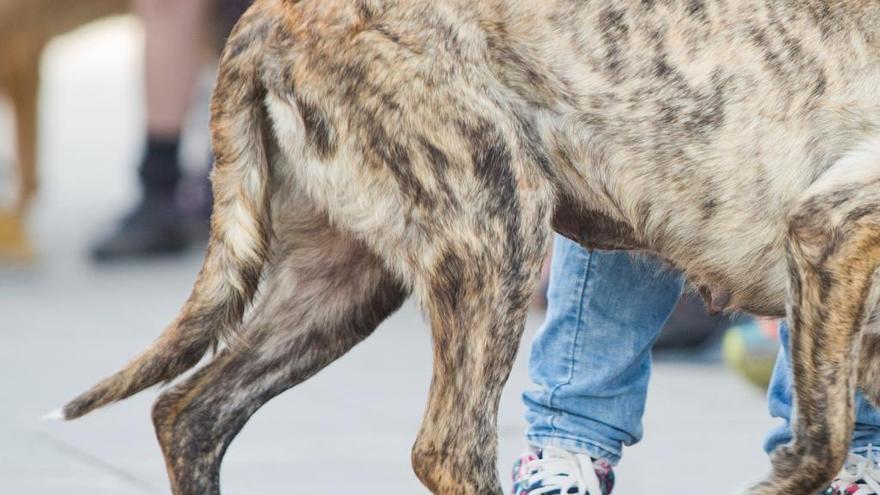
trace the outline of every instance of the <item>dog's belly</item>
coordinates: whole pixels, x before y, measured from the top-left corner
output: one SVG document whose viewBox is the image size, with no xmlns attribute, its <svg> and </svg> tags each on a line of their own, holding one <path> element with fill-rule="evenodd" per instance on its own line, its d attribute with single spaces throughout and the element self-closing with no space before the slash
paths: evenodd
<svg viewBox="0 0 880 495">
<path fill-rule="evenodd" d="M 719 130 L 718 140 L 697 142 L 682 137 L 677 147 L 658 148 L 639 140 L 635 130 L 626 135 L 627 115 L 619 115 L 623 124 L 613 129 L 617 136 L 632 137 L 625 147 L 610 141 L 608 128 L 595 128 L 587 140 L 574 141 L 586 133 L 573 134 L 564 147 L 570 155 L 562 159 L 558 150 L 554 152 L 561 170 L 567 193 L 558 207 L 554 225 L 557 231 L 597 249 L 628 249 L 649 251 L 681 271 L 706 296 L 708 305 L 715 310 L 743 311 L 766 316 L 784 315 L 786 282 L 785 239 L 789 206 L 816 178 L 837 153 L 825 150 L 819 160 L 803 146 L 774 147 L 773 142 L 807 142 L 810 138 L 809 128 L 787 128 L 769 123 L 757 132 L 735 125 Z M 728 116 L 751 110 L 747 109 L 728 109 Z"/>
<path fill-rule="evenodd" d="M 817 141 L 810 122 L 779 122 L 755 117 L 757 101 L 726 107 L 727 123 L 712 133 L 712 139 L 695 139 L 646 126 L 627 112 L 612 116 L 615 124 L 593 125 L 568 134 L 566 143 L 558 132 L 554 133 L 561 149 L 553 150 L 567 194 L 556 214 L 556 230 L 598 249 L 632 249 L 652 252 L 680 271 L 706 295 L 708 305 L 715 310 L 742 311 L 765 316 L 784 316 L 787 273 L 785 258 L 785 237 L 790 206 L 842 152 L 863 139 L 863 133 L 837 126 L 833 135 L 842 137 L 840 142 Z M 656 145 L 661 138 L 666 144 Z"/>
<path fill-rule="evenodd" d="M 682 271 L 693 286 L 699 289 L 710 311 L 743 311 L 762 316 L 781 317 L 785 312 L 784 298 L 787 273 L 784 246 L 775 236 L 769 236 L 765 225 L 754 221 L 752 225 L 741 224 L 728 231 L 703 230 L 703 225 L 680 225 L 681 233 L 668 232 L 664 233 L 680 240 L 672 246 L 651 246 L 651 241 L 638 233 L 638 221 L 628 222 L 596 210 L 580 209 L 569 201 L 559 205 L 553 226 L 557 232 L 581 244 L 588 249 L 637 251 L 647 253 L 664 261 L 673 268 Z M 659 210 L 652 213 L 658 215 L 662 214 Z"/>
</svg>

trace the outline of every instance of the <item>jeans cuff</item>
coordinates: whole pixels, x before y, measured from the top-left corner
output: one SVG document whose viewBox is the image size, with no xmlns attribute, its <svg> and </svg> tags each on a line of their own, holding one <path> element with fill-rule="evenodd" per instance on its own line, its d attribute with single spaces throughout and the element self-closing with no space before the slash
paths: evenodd
<svg viewBox="0 0 880 495">
<path fill-rule="evenodd" d="M 550 446 L 560 448 L 570 452 L 588 455 L 594 459 L 604 459 L 610 462 L 615 467 L 621 459 L 621 454 L 620 449 L 616 449 L 593 441 L 582 439 L 578 439 L 556 435 L 527 435 L 526 439 L 531 446 L 539 448 Z"/>
<path fill-rule="evenodd" d="M 876 448 L 880 448 L 880 438 L 875 438 L 871 439 L 860 439 L 854 440 L 850 446 L 850 451 L 857 450 L 855 449 L 865 448 L 870 446 Z"/>
</svg>

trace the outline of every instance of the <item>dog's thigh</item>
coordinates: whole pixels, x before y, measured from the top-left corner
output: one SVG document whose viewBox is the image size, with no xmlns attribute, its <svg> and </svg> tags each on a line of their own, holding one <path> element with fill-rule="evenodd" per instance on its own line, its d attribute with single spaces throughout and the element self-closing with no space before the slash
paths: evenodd
<svg viewBox="0 0 880 495">
<path fill-rule="evenodd" d="M 789 221 L 788 257 L 790 270 L 789 319 L 791 330 L 791 360 L 794 378 L 797 410 L 793 420 L 794 442 L 774 453 L 774 473 L 771 479 L 755 488 L 751 493 L 765 495 L 818 492 L 828 484 L 843 464 L 849 448 L 854 421 L 854 402 L 863 329 L 874 304 L 874 275 L 880 263 L 880 192 L 877 187 L 880 176 L 880 146 L 879 142 L 847 155 L 809 188 L 796 204 Z"/>
<path fill-rule="evenodd" d="M 427 92 L 420 84 L 373 85 L 369 92 L 347 94 L 344 101 L 332 97 L 306 99 L 307 88 L 299 84 L 297 98 L 268 98 L 268 108 L 284 150 L 291 154 L 291 175 L 332 220 L 363 241 L 413 289 L 430 316 L 434 342 L 434 372 L 426 416 L 412 455 L 417 476 L 436 494 L 481 494 L 501 492 L 495 467 L 496 415 L 499 397 L 517 349 L 532 289 L 535 285 L 549 236 L 555 193 L 540 144 L 524 127 L 531 115 L 511 115 L 511 108 L 486 97 L 493 82 L 476 80 L 473 87 L 454 73 L 439 78 L 432 68 Z M 332 115 L 369 115 L 369 119 L 348 119 L 336 126 Z M 459 57 L 450 54 L 450 66 L 461 67 Z"/>
<path fill-rule="evenodd" d="M 281 238 L 273 244 L 268 277 L 261 288 L 261 296 L 241 330 L 243 348 L 234 350 L 224 349 L 209 363 L 189 378 L 161 395 L 153 409 L 153 418 L 175 495 L 219 494 L 219 469 L 226 448 L 254 412 L 273 397 L 312 376 L 370 334 L 381 321 L 400 306 L 407 292 L 382 264 L 359 243 L 333 229 L 323 217 L 295 208 L 289 218 L 275 221 L 276 236 Z"/>
</svg>

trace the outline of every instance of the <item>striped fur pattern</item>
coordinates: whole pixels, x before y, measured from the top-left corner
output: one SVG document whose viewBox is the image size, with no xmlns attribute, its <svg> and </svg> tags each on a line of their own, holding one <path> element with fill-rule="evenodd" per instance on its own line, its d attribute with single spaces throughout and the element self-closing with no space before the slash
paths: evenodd
<svg viewBox="0 0 880 495">
<path fill-rule="evenodd" d="M 228 341 L 208 364 L 161 395 L 152 414 L 176 495 L 219 493 L 219 466 L 227 446 L 252 413 L 274 396 L 313 375 L 364 338 L 411 293 L 429 314 L 434 340 L 434 374 L 424 421 L 411 456 L 417 475 L 434 494 L 499 494 L 495 465 L 495 425 L 498 400 L 521 335 L 528 300 L 553 229 L 591 248 L 638 250 L 665 260 L 699 286 L 711 309 L 790 317 L 797 404 L 794 442 L 775 454 L 773 475 L 747 492 L 751 495 L 809 494 L 824 487 L 843 463 L 853 422 L 853 392 L 859 386 L 880 403 L 880 338 L 875 330 L 880 226 L 880 3 L 864 0 L 619 0 L 591 1 L 553 0 L 259 0 L 240 22 L 226 48 L 213 107 L 215 212 L 211 245 L 193 294 L 178 319 L 142 357 L 66 406 L 63 416 L 73 418 L 177 375 L 194 365 L 215 341 Z"/>
</svg>

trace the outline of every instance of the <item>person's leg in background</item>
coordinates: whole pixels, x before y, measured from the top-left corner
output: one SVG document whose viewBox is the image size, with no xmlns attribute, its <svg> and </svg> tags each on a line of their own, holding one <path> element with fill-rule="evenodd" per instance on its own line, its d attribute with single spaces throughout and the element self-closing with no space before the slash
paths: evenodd
<svg viewBox="0 0 880 495">
<path fill-rule="evenodd" d="M 200 73 L 209 55 L 210 44 L 207 23 L 213 0 L 134 0 L 134 10 L 144 22 L 145 39 L 146 143 L 139 171 L 142 199 L 123 219 L 115 232 L 95 245 L 93 252 L 96 259 L 101 260 L 165 253 L 180 252 L 187 244 L 183 220 L 176 205 L 175 197 L 182 174 L 178 154 L 181 132 Z"/>
<path fill-rule="evenodd" d="M 852 453 L 845 467 L 828 491 L 827 495 L 880 495 L 880 467 L 877 462 L 880 457 L 880 412 L 870 404 L 860 391 L 856 398 L 856 421 L 851 448 Z M 783 322 L 780 326 L 780 336 L 781 346 L 768 391 L 768 404 L 771 416 L 782 419 L 784 423 L 769 433 L 764 446 L 766 453 L 771 454 L 776 448 L 791 442 L 793 435 L 791 425 L 793 410 L 793 383 L 789 358 L 790 352 L 789 329 L 787 323 Z"/>
<path fill-rule="evenodd" d="M 557 235 L 553 255 L 546 321 L 533 342 L 530 363 L 530 376 L 539 388 L 523 393 L 529 427 L 526 437 L 533 450 L 522 455 L 515 469 L 515 494 L 551 493 L 554 486 L 561 495 L 581 483 L 589 495 L 606 495 L 614 481 L 609 468 L 620 459 L 623 446 L 635 444 L 642 436 L 642 420 L 651 368 L 651 349 L 664 323 L 673 310 L 683 287 L 682 277 L 659 268 L 659 263 L 634 259 L 632 253 L 588 251 L 568 239 Z M 589 481 L 594 467 L 599 473 L 598 480 Z"/>
</svg>

